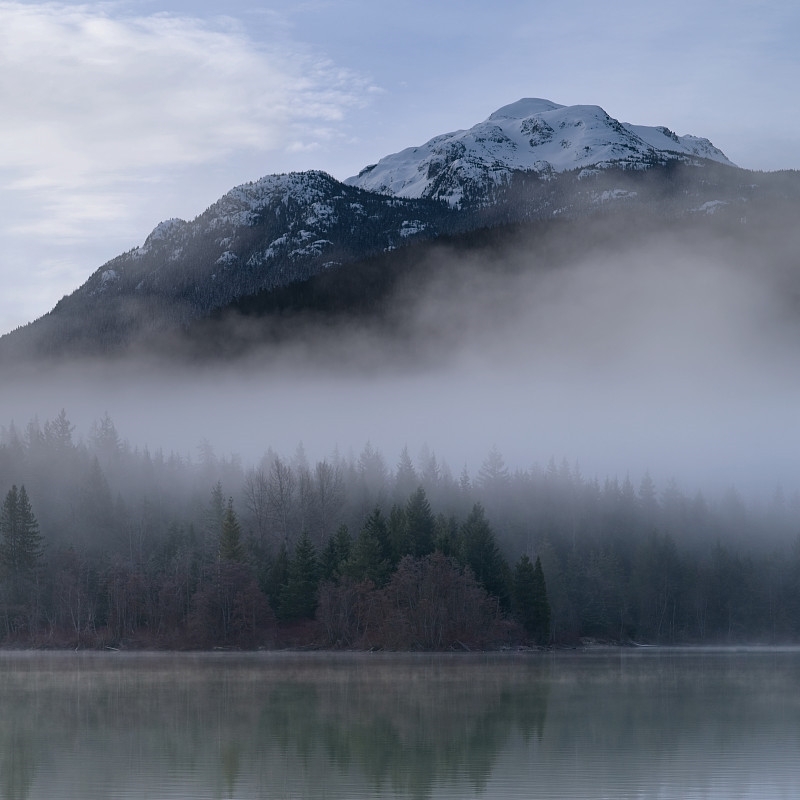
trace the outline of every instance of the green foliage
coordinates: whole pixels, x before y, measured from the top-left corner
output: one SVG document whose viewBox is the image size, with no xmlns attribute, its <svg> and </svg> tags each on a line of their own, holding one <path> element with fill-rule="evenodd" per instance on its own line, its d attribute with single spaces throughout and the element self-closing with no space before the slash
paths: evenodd
<svg viewBox="0 0 800 800">
<path fill-rule="evenodd" d="M 494 533 L 487 519 L 482 505 L 476 502 L 461 529 L 461 562 L 472 570 L 476 578 L 490 594 L 498 598 L 505 607 L 508 601 L 508 567 L 497 545 Z"/>
<path fill-rule="evenodd" d="M 6 576 L 27 578 L 31 577 L 43 554 L 43 546 L 38 523 L 34 515 L 24 484 L 18 489 L 15 484 L 8 492 L 0 510 L 0 563 Z"/>
<path fill-rule="evenodd" d="M 325 581 L 333 581 L 339 578 L 342 566 L 350 556 L 352 541 L 347 525 L 341 524 L 335 535 L 328 539 L 320 557 L 320 580 Z"/>
<path fill-rule="evenodd" d="M 390 549 L 388 539 L 388 533 L 385 519 L 379 508 L 375 508 L 367 519 L 354 544 L 349 558 L 342 566 L 341 573 L 356 582 L 370 581 L 378 587 L 383 586 L 388 579 L 391 572 L 391 566 L 389 556 Z"/>
<path fill-rule="evenodd" d="M 280 591 L 279 618 L 286 621 L 302 619 L 313 619 L 317 604 L 317 592 L 319 581 L 319 566 L 315 548 L 308 535 L 305 531 L 296 544 L 293 556 L 288 563 L 287 580 Z"/>
<path fill-rule="evenodd" d="M 534 566 L 527 555 L 522 555 L 514 568 L 512 588 L 512 611 L 515 617 L 538 645 L 546 645 L 550 639 L 550 631 L 551 611 L 547 595 L 546 585 L 540 559 L 538 555 Z"/>
<path fill-rule="evenodd" d="M 452 515 L 448 517 L 441 513 L 436 516 L 434 531 L 434 545 L 436 550 L 446 556 L 451 557 L 457 557 L 461 551 L 461 543 L 458 523 L 456 517 Z"/>
<path fill-rule="evenodd" d="M 233 506 L 233 499 L 229 498 L 222 518 L 221 525 L 218 554 L 220 560 L 239 562 L 244 561 L 244 548 L 241 539 L 241 528 Z"/>
<path fill-rule="evenodd" d="M 309 619 L 318 594 L 317 620 L 332 642 L 360 647 L 382 624 L 384 592 L 407 555 L 416 561 L 402 575 L 419 574 L 426 597 L 433 591 L 416 552 L 432 547 L 441 555 L 455 557 L 467 575 L 525 626 L 530 641 L 575 642 L 587 636 L 611 642 L 800 642 L 800 545 L 797 538 L 800 500 L 790 488 L 776 492 L 771 506 L 753 508 L 732 491 L 719 499 L 684 495 L 673 480 L 660 491 L 647 475 L 642 481 L 585 479 L 563 461 L 505 476 L 498 453 L 475 484 L 465 471 L 460 480 L 430 458 L 410 494 L 398 499 L 396 477 L 386 471 L 384 458 L 370 446 L 359 458 L 335 456 L 317 469 L 278 460 L 273 452 L 263 463 L 264 509 L 253 503 L 241 465 L 205 450 L 200 462 L 129 449 L 111 433 L 109 452 L 102 458 L 94 446 L 73 443 L 71 425 L 63 411 L 54 422 L 31 421 L 21 435 L 13 425 L 0 429 L 0 630 L 23 646 L 46 634 L 55 645 L 98 646 L 111 639 L 150 646 L 231 645 L 264 640 L 241 631 L 268 630 L 253 623 L 264 595 L 284 620 Z M 279 475 L 269 467 L 279 462 L 297 479 L 296 490 L 277 496 Z M 520 552 L 538 552 L 541 566 L 519 559 Z M 309 520 L 308 533 L 290 544 L 303 519 Z M 246 626 L 235 621 L 246 605 L 253 611 Z M 402 456 L 397 468 L 411 478 L 410 459 Z M 213 634 L 204 639 L 199 629 L 207 623 Z M 236 513 L 234 499 L 242 497 L 244 512 Z M 209 500 L 197 487 L 214 486 Z M 254 575 L 258 594 L 246 588 Z M 114 425 L 106 418 L 101 427 L 110 433 Z M 35 517 L 28 492 L 37 500 Z M 236 574 L 248 582 L 234 586 Z"/>
<path fill-rule="evenodd" d="M 434 541 L 435 519 L 424 489 L 421 485 L 408 499 L 405 510 L 408 543 L 409 547 L 407 554 L 419 557 L 426 555 L 432 552 L 434 548 Z"/>
<path fill-rule="evenodd" d="M 406 512 L 401 506 L 394 504 L 391 509 L 387 523 L 387 535 L 390 547 L 390 557 L 392 566 L 396 567 L 402 557 L 410 552 L 411 544 L 409 533 L 409 529 Z"/>
</svg>

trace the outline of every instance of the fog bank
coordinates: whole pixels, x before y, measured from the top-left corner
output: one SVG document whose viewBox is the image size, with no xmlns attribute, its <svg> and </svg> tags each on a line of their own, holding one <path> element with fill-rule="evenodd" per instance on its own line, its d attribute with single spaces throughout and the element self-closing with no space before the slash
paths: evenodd
<svg viewBox="0 0 800 800">
<path fill-rule="evenodd" d="M 81 434 L 107 412 L 130 444 L 196 456 L 199 443 L 207 439 L 219 454 L 238 453 L 246 464 L 256 462 L 268 448 L 291 453 L 300 441 L 311 458 L 361 448 L 368 440 L 393 461 L 405 444 L 413 454 L 426 444 L 455 471 L 476 469 L 495 444 L 509 466 L 523 468 L 555 458 L 579 463 L 585 475 L 640 475 L 647 471 L 660 480 L 676 476 L 685 487 L 721 488 L 733 483 L 745 491 L 768 492 L 780 481 L 788 491 L 800 487 L 800 379 L 797 368 L 798 325 L 791 249 L 784 240 L 770 250 L 739 246 L 743 239 L 693 239 L 663 232 L 642 238 L 622 228 L 607 249 L 585 251 L 574 259 L 548 258 L 521 236 L 500 250 L 472 255 L 441 247 L 396 292 L 389 326 L 365 319 L 309 328 L 293 341 L 230 363 L 167 367 L 144 358 L 30 368 L 3 382 L 0 398 L 0 423 L 23 427 L 31 417 L 54 418 L 63 407 Z"/>
</svg>

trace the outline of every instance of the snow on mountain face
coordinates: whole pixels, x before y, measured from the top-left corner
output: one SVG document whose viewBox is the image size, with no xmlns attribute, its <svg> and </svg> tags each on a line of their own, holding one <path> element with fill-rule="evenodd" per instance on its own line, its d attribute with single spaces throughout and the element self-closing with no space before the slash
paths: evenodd
<svg viewBox="0 0 800 800">
<path fill-rule="evenodd" d="M 425 239 L 436 235 L 440 222 L 446 222 L 441 206 L 426 200 L 400 199 L 366 192 L 343 184 L 320 170 L 268 176 L 232 189 L 191 222 L 173 218 L 159 224 L 141 246 L 117 257 L 96 271 L 75 294 L 96 300 L 102 296 L 169 297 L 184 303 L 186 319 L 239 297 L 307 278 L 344 261 L 394 249 L 412 239 Z"/>
<path fill-rule="evenodd" d="M 616 166 L 642 168 L 674 159 L 689 160 L 703 158 L 733 166 L 726 156 L 706 139 L 690 136 L 678 136 L 667 128 L 624 124 L 611 117 L 601 107 L 591 105 L 563 106 L 544 99 L 526 98 L 496 110 L 487 120 L 471 128 L 438 136 L 421 146 L 410 148 L 384 158 L 344 182 L 363 189 L 402 197 L 443 199 L 453 206 L 471 202 L 488 203 L 492 186 L 506 184 L 514 172 L 533 172 L 543 176 L 573 169 Z"/>
</svg>

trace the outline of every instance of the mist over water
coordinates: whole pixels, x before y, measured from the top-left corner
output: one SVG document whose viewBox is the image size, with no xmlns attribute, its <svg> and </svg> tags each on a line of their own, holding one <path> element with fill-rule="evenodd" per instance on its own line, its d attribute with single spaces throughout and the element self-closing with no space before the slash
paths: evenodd
<svg viewBox="0 0 800 800">
<path fill-rule="evenodd" d="M 234 361 L 176 366 L 139 358 L 31 369 L 3 382 L 0 404 L 4 426 L 13 420 L 21 429 L 33 415 L 50 420 L 63 408 L 81 435 L 107 412 L 130 445 L 194 456 L 201 441 L 208 441 L 220 455 L 239 454 L 246 465 L 257 462 L 268 447 L 290 454 L 301 441 L 312 459 L 361 449 L 368 440 L 393 463 L 405 444 L 413 454 L 426 444 L 457 474 L 465 464 L 474 472 L 494 444 L 511 467 L 524 468 L 556 458 L 579 464 L 585 476 L 650 474 L 660 483 L 673 476 L 687 489 L 716 490 L 733 484 L 746 493 L 769 494 L 779 481 L 788 492 L 800 488 L 800 378 L 797 367 L 798 326 L 791 246 L 784 241 L 763 252 L 758 241 L 741 248 L 741 238 L 693 238 L 664 232 L 643 236 L 622 227 L 606 248 L 578 250 L 576 256 L 547 258 L 522 235 L 499 249 L 472 254 L 441 247 L 397 290 L 389 320 L 311 326 L 290 341 Z"/>
</svg>

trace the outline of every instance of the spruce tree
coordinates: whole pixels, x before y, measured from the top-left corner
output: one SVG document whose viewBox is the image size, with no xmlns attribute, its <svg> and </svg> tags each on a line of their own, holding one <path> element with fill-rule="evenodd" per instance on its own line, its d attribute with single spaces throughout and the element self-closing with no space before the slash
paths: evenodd
<svg viewBox="0 0 800 800">
<path fill-rule="evenodd" d="M 434 550 L 434 541 L 435 519 L 424 490 L 421 486 L 409 497 L 406 507 L 406 522 L 411 554 L 417 557 L 421 557 L 430 553 Z"/>
<path fill-rule="evenodd" d="M 236 513 L 233 507 L 233 499 L 229 498 L 225 511 L 222 518 L 219 542 L 219 558 L 223 561 L 229 561 L 240 562 L 244 560 L 244 549 L 241 540 L 241 530 Z"/>
<path fill-rule="evenodd" d="M 540 558 L 538 555 L 534 567 L 534 607 L 536 615 L 537 625 L 534 633 L 537 643 L 542 644 L 547 644 L 550 639 L 551 609 L 548 598 L 545 579 Z"/>
<path fill-rule="evenodd" d="M 342 564 L 346 562 L 349 557 L 352 543 L 347 525 L 342 524 L 334 535 L 327 542 L 320 556 L 320 577 L 322 581 L 338 580 Z"/>
<path fill-rule="evenodd" d="M 544 645 L 549 642 L 550 634 L 551 611 L 547 595 L 546 584 L 539 556 L 533 565 L 527 555 L 522 555 L 515 566 L 512 587 L 512 608 L 515 618 L 522 624 L 526 631 L 538 645 Z"/>
<path fill-rule="evenodd" d="M 38 523 L 35 517 L 24 484 L 18 489 L 14 484 L 7 494 L 0 511 L 0 562 L 5 573 L 11 577 L 31 577 L 43 552 Z"/>
<path fill-rule="evenodd" d="M 401 506 L 394 504 L 390 510 L 387 526 L 387 537 L 389 544 L 391 566 L 395 567 L 403 557 L 411 552 L 411 546 L 407 521 L 405 510 Z"/>
<path fill-rule="evenodd" d="M 476 503 L 461 528 L 461 562 L 471 569 L 476 578 L 488 592 L 498 598 L 503 606 L 507 606 L 508 598 L 508 567 L 497 545 L 494 533 L 485 516 L 485 512 L 481 504 Z"/>
<path fill-rule="evenodd" d="M 410 494 L 418 484 L 419 480 L 410 457 L 407 446 L 404 446 L 396 469 L 394 480 L 394 495 L 397 502 L 400 502 Z"/>
<path fill-rule="evenodd" d="M 317 604 L 317 592 L 319 581 L 319 567 L 315 548 L 308 535 L 305 531 L 295 546 L 294 553 L 288 564 L 287 581 L 282 588 L 280 596 L 279 617 L 284 620 L 313 619 Z"/>
<path fill-rule="evenodd" d="M 388 538 L 386 522 L 379 508 L 376 508 L 367 519 L 352 548 L 350 556 L 342 566 L 342 574 L 356 581 L 370 580 L 379 588 L 385 584 L 391 572 L 391 567 L 388 551 Z"/>
<path fill-rule="evenodd" d="M 448 557 L 457 557 L 461 549 L 459 527 L 456 518 L 452 515 L 448 517 L 441 513 L 436 516 L 434 532 L 434 542 L 435 550 Z"/>
</svg>

